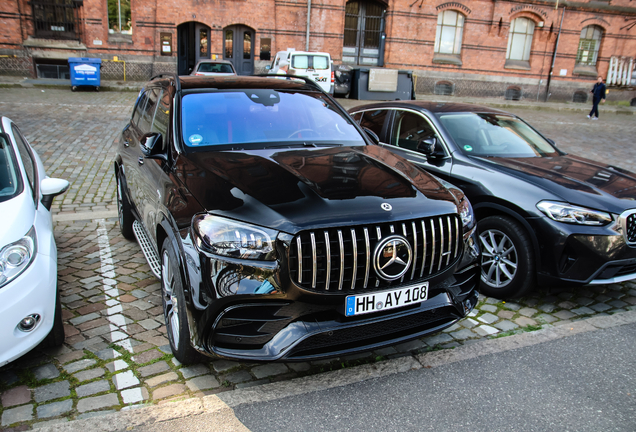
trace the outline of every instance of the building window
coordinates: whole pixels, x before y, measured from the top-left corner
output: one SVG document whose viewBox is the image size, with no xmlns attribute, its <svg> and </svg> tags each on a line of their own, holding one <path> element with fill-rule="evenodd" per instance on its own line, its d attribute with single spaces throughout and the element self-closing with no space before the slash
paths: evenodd
<svg viewBox="0 0 636 432">
<path fill-rule="evenodd" d="M 132 34 L 131 15 L 130 0 L 108 0 L 108 17 L 109 33 L 113 33 Z"/>
<path fill-rule="evenodd" d="M 450 10 L 446 10 L 439 14 L 438 17 L 434 52 L 444 54 L 460 54 L 461 48 L 464 19 L 463 14 Z"/>
<path fill-rule="evenodd" d="M 577 64 L 582 64 L 592 66 L 596 65 L 602 34 L 602 30 L 599 26 L 591 25 L 584 28 L 581 32 L 579 45 L 577 55 Z"/>
<path fill-rule="evenodd" d="M 518 101 L 520 100 L 522 96 L 522 92 L 520 87 L 515 86 L 511 86 L 506 89 L 505 94 L 505 100 L 511 100 Z"/>
<path fill-rule="evenodd" d="M 454 86 L 451 82 L 445 81 L 440 81 L 436 83 L 435 82 L 434 90 L 434 94 L 437 95 L 445 95 L 449 96 L 453 95 L 454 91 Z"/>
<path fill-rule="evenodd" d="M 225 54 L 224 58 L 229 59 L 233 58 L 233 40 L 234 36 L 233 34 L 233 30 L 226 30 L 225 33 Z"/>
<path fill-rule="evenodd" d="M 533 34 L 535 25 L 534 22 L 526 18 L 518 18 L 512 21 L 507 49 L 506 60 L 529 61 Z"/>
<path fill-rule="evenodd" d="M 573 102 L 576 103 L 587 103 L 588 97 L 588 92 L 579 90 L 580 91 L 576 91 L 573 95 Z"/>
</svg>

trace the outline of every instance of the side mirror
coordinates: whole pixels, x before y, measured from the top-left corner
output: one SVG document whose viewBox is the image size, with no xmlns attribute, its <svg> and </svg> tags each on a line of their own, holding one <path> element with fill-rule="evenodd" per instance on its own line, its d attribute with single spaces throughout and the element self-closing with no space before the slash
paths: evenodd
<svg viewBox="0 0 636 432">
<path fill-rule="evenodd" d="M 363 129 L 367 135 L 371 140 L 374 144 L 378 145 L 380 142 L 380 140 L 377 134 L 371 130 L 365 127 L 363 127 Z"/>
<path fill-rule="evenodd" d="M 55 178 L 47 178 L 49 177 L 43 179 L 40 183 L 40 190 L 43 196 L 41 201 L 47 210 L 50 210 L 54 197 L 63 193 L 67 190 L 70 184 L 67 180 Z"/>
<path fill-rule="evenodd" d="M 164 160 L 168 160 L 163 153 L 163 143 L 162 134 L 155 132 L 151 132 L 143 135 L 140 140 L 141 150 L 145 157 Z"/>
<path fill-rule="evenodd" d="M 552 145 L 556 147 L 557 146 L 554 140 L 547 138 L 545 139 Z"/>
<path fill-rule="evenodd" d="M 433 156 L 435 153 L 435 149 L 437 141 L 438 140 L 434 137 L 431 137 L 423 139 L 418 143 L 417 150 L 421 152 L 427 156 Z"/>
</svg>

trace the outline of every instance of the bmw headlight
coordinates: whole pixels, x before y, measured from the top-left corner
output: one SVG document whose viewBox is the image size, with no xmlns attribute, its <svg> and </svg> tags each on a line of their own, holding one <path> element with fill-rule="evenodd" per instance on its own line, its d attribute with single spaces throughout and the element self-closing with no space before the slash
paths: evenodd
<svg viewBox="0 0 636 432">
<path fill-rule="evenodd" d="M 276 259 L 274 243 L 277 233 L 273 230 L 211 215 L 196 215 L 193 220 L 192 227 L 198 238 L 199 245 L 213 254 L 236 258 L 272 261 Z"/>
<path fill-rule="evenodd" d="M 26 235 L 20 239 L 12 243 L 7 245 L 0 250 L 0 288 L 6 285 L 16 278 L 28 268 L 33 261 L 37 251 L 37 245 L 35 228 L 33 226 Z"/>
<path fill-rule="evenodd" d="M 612 217 L 609 213 L 590 209 L 565 203 L 546 201 L 541 201 L 536 206 L 550 218 L 559 222 L 569 223 L 585 225 L 600 226 L 606 225 L 612 221 Z"/>
</svg>

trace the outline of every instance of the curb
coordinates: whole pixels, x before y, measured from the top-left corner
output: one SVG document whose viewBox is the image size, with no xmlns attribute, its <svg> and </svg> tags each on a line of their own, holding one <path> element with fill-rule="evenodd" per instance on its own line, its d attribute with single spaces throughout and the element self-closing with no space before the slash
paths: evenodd
<svg viewBox="0 0 636 432">
<path fill-rule="evenodd" d="M 216 430 L 225 430 L 246 431 L 245 427 L 233 414 L 233 408 L 241 405 L 276 400 L 292 396 L 344 386 L 368 380 L 425 368 L 433 368 L 457 362 L 548 342 L 575 335 L 628 324 L 636 323 L 636 310 L 611 315 L 597 316 L 555 327 L 549 327 L 532 332 L 518 334 L 506 337 L 486 340 L 446 350 L 430 352 L 391 360 L 294 379 L 289 381 L 266 384 L 255 387 L 235 390 L 215 395 L 166 403 L 161 405 L 124 410 L 114 413 L 92 418 L 45 426 L 36 428 L 42 432 L 82 432 L 88 430 L 98 432 L 106 432 L 130 430 L 137 428 L 143 429 L 158 423 L 189 417 L 205 415 Z"/>
</svg>

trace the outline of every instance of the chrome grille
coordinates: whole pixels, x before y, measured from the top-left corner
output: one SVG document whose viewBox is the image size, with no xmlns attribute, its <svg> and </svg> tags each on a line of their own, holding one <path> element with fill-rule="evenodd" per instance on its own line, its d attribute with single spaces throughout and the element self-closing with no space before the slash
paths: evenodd
<svg viewBox="0 0 636 432">
<path fill-rule="evenodd" d="M 302 288 L 322 291 L 345 291 L 382 288 L 424 278 L 442 271 L 452 265 L 460 255 L 462 235 L 461 224 L 457 215 L 452 214 L 429 218 L 361 226 L 332 228 L 312 231 L 304 231 L 296 236 L 290 247 L 289 258 L 289 268 L 291 280 Z M 374 251 L 379 241 L 394 233 L 406 237 L 412 248 L 412 263 L 406 274 L 397 280 L 388 281 L 378 277 L 373 268 Z"/>
</svg>

